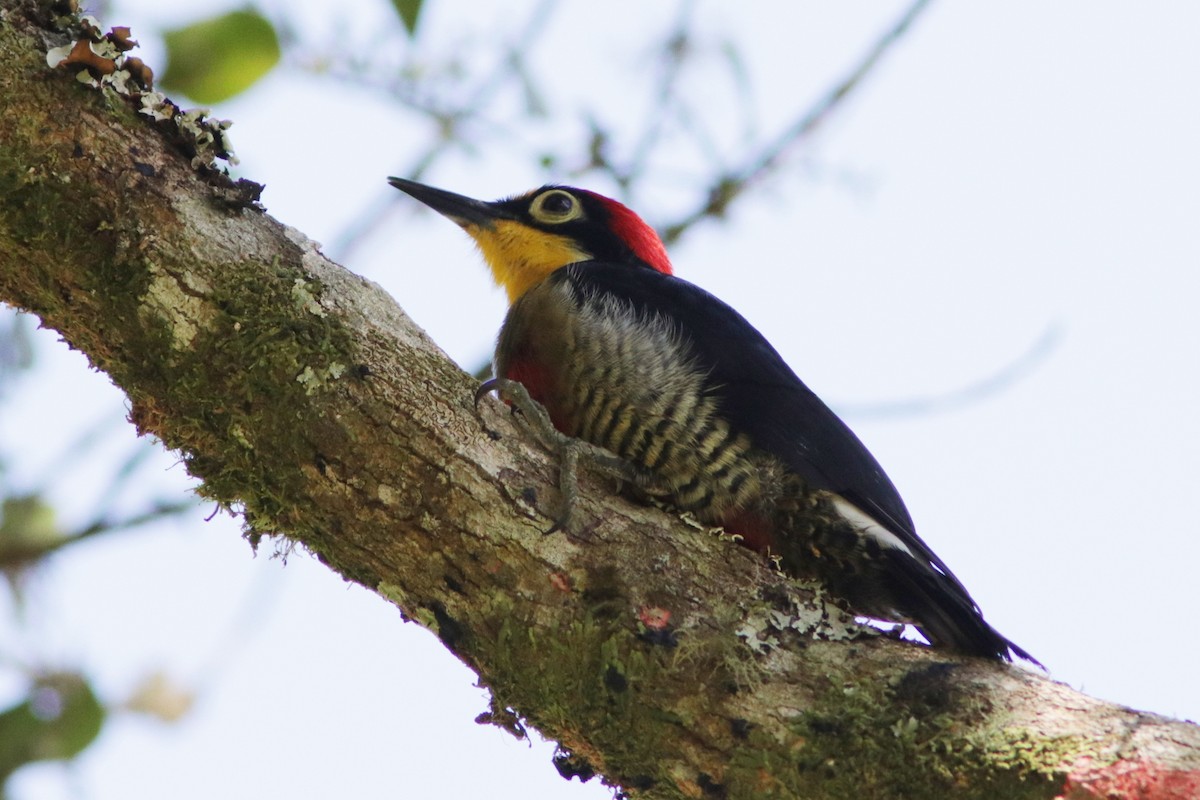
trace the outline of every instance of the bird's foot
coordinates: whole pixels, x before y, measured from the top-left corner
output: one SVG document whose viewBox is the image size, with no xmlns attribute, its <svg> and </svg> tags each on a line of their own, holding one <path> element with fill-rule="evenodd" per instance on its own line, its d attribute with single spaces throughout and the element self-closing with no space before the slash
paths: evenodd
<svg viewBox="0 0 1200 800">
<path fill-rule="evenodd" d="M 644 469 L 604 448 L 563 433 L 555 427 L 545 407 L 531 397 L 525 386 L 516 381 L 496 377 L 482 383 L 474 395 L 477 408 L 482 398 L 493 391 L 519 414 L 522 427 L 531 432 L 547 450 L 559 458 L 559 486 L 561 506 L 553 525 L 546 533 L 573 530 L 574 512 L 578 497 L 578 466 L 582 458 L 587 465 L 605 475 L 621 482 L 631 484 L 647 494 L 664 494 L 668 491 L 655 477 Z M 497 438 L 494 432 L 485 428 L 490 436 Z"/>
</svg>

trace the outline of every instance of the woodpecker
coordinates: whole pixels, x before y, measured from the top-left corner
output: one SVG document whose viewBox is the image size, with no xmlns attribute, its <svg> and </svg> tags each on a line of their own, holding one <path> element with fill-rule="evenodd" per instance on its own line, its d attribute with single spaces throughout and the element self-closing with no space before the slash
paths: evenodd
<svg viewBox="0 0 1200 800">
<path fill-rule="evenodd" d="M 701 288 L 675 276 L 664 245 L 653 229 L 625 205 L 587 190 L 553 184 L 496 202 L 486 202 L 393 176 L 390 184 L 457 223 L 472 237 L 511 304 L 498 337 L 494 366 L 497 379 L 481 388 L 509 388 L 508 399 L 531 398 L 562 439 L 583 441 L 602 460 L 625 466 L 624 475 L 678 509 L 738 536 L 744 545 L 774 557 L 788 574 L 817 580 L 861 617 L 912 624 L 931 644 L 990 659 L 1037 661 L 990 626 L 960 581 L 916 533 L 912 519 L 891 480 L 850 428 L 797 377 L 763 335 L 735 310 Z"/>
</svg>

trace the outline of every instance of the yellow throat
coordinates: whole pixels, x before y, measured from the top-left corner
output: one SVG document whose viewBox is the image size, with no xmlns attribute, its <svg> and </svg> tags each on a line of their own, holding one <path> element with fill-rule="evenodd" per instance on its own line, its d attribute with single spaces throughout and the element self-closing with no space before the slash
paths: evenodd
<svg viewBox="0 0 1200 800">
<path fill-rule="evenodd" d="M 590 259 L 591 255 L 570 237 L 545 232 L 513 220 L 496 220 L 489 226 L 471 224 L 463 227 L 475 241 L 492 272 L 496 283 L 505 288 L 510 305 L 555 271 L 570 264 Z"/>
</svg>

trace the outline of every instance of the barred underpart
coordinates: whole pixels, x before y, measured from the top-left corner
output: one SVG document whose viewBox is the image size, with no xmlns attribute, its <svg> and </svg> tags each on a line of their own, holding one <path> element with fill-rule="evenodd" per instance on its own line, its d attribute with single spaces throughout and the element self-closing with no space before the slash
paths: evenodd
<svg viewBox="0 0 1200 800">
<path fill-rule="evenodd" d="M 630 305 L 610 296 L 578 298 L 568 284 L 547 281 L 522 297 L 511 309 L 497 349 L 497 369 L 503 375 L 521 358 L 551 370 L 545 387 L 528 387 L 566 433 L 605 448 L 656 475 L 669 489 L 671 503 L 710 522 L 756 503 L 763 490 L 761 459 L 751 458 L 752 446 L 746 435 L 736 434 L 720 416 L 716 400 L 705 392 L 705 373 L 697 367 L 684 341 L 669 319 L 658 315 L 642 317 Z"/>
</svg>

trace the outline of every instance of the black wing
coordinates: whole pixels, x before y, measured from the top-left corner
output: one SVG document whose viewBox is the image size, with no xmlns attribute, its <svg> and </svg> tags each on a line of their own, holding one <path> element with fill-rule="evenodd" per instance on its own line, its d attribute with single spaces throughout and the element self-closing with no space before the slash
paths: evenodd
<svg viewBox="0 0 1200 800">
<path fill-rule="evenodd" d="M 846 424 L 802 382 L 762 334 L 730 306 L 699 287 L 678 278 L 624 264 L 589 262 L 564 269 L 561 276 L 593 297 L 608 295 L 622 299 L 644 315 L 660 314 L 674 321 L 684 339 L 690 343 L 697 364 L 708 371 L 708 391 L 720 401 L 724 416 L 735 429 L 748 435 L 756 446 L 780 459 L 814 488 L 831 491 L 847 499 L 905 541 L 927 551 L 916 535 L 912 520 L 896 489 L 876 460 Z"/>
<path fill-rule="evenodd" d="M 550 280 L 567 281 L 574 287 L 580 302 L 597 302 L 607 296 L 629 303 L 640 315 L 661 315 L 674 321 L 683 339 L 689 342 L 697 364 L 708 371 L 707 390 L 720 401 L 724 417 L 735 430 L 746 433 L 757 447 L 776 456 L 812 486 L 842 496 L 895 535 L 908 549 L 908 553 L 885 547 L 884 555 L 894 566 L 888 578 L 905 598 L 927 637 L 979 655 L 1007 659 L 1009 651 L 1038 664 L 1031 656 L 988 625 L 970 595 L 946 565 L 917 535 L 903 500 L 879 464 L 849 427 L 800 380 L 766 339 L 746 319 L 721 300 L 682 279 L 627 264 L 584 262 L 559 270 Z"/>
</svg>

